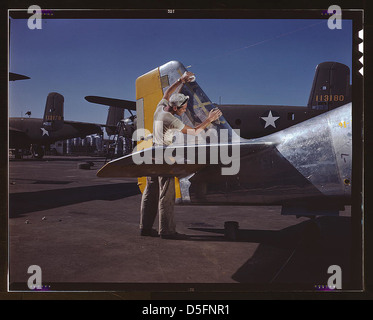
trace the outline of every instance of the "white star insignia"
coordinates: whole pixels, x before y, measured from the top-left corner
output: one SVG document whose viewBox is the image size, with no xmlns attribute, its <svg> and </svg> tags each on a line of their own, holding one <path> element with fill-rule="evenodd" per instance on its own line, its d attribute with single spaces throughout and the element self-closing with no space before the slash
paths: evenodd
<svg viewBox="0 0 373 320">
<path fill-rule="evenodd" d="M 49 132 L 44 128 L 40 128 L 42 131 L 42 136 L 46 135 L 49 136 Z"/>
<path fill-rule="evenodd" d="M 275 128 L 276 128 L 275 121 L 280 118 L 279 117 L 275 117 L 273 116 L 271 111 L 270 111 L 267 117 L 261 117 L 266 123 L 264 128 L 268 127 L 270 125 L 274 127 Z"/>
</svg>

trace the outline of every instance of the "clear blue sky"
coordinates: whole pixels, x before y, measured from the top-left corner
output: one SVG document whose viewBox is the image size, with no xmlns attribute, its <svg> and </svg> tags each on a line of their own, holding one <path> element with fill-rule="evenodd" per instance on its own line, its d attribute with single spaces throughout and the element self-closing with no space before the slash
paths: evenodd
<svg viewBox="0 0 373 320">
<path fill-rule="evenodd" d="M 43 117 L 47 93 L 54 91 L 63 94 L 65 98 L 65 119 L 84 122 L 105 123 L 108 107 L 89 103 L 83 98 L 89 94 L 136 101 L 135 82 L 137 77 L 171 60 L 178 60 L 196 74 L 197 81 L 212 102 L 227 104 L 264 104 L 306 106 L 316 65 L 325 61 L 335 61 L 346 64 L 351 70 L 352 60 L 352 21 L 343 19 L 342 29 L 328 30 L 327 20 L 131 20 L 101 20 L 79 19 L 65 20 L 43 19 L 42 29 L 28 30 L 26 19 L 11 19 L 9 71 L 30 76 L 29 80 L 9 82 L 9 116 L 18 117 L 30 110 L 33 117 Z"/>
</svg>

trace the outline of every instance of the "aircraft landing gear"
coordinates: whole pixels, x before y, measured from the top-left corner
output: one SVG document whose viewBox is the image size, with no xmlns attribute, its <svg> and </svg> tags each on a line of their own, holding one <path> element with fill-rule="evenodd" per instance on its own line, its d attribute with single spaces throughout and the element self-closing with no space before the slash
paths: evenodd
<svg viewBox="0 0 373 320">
<path fill-rule="evenodd" d="M 40 159 L 43 158 L 44 154 L 44 148 L 42 146 L 38 145 L 31 145 L 30 151 L 32 155 L 33 159 L 34 158 Z"/>
<path fill-rule="evenodd" d="M 23 150 L 21 149 L 16 148 L 14 151 L 15 160 L 16 159 L 23 159 Z"/>
<path fill-rule="evenodd" d="M 238 222 L 234 221 L 226 221 L 224 224 L 224 236 L 226 240 L 231 241 L 237 241 L 239 237 L 238 232 L 239 234 L 239 226 Z"/>
</svg>

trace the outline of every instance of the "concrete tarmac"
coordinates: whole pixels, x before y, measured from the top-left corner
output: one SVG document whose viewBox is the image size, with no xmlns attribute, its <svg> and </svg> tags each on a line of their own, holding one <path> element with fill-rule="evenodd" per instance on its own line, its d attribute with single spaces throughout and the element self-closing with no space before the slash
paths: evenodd
<svg viewBox="0 0 373 320">
<path fill-rule="evenodd" d="M 27 159 L 9 161 L 9 291 L 29 291 L 27 284 L 29 278 L 28 269 L 31 265 L 41 266 L 44 290 L 57 291 L 221 291 L 301 290 L 312 292 L 323 289 L 331 275 L 327 273 L 329 265 L 339 265 L 343 272 L 342 282 L 345 289 L 349 286 L 351 275 L 351 211 L 349 206 L 337 217 L 318 217 L 314 220 L 292 216 L 281 216 L 281 207 L 259 206 L 175 206 L 177 230 L 190 236 L 188 240 L 170 240 L 139 236 L 139 215 L 141 195 L 137 185 L 137 179 L 98 178 L 95 173 L 104 163 L 104 158 L 48 156 L 41 160 Z M 224 224 L 227 220 L 239 222 L 238 238 L 234 241 L 224 238 Z M 79 164 L 91 161 L 94 165 L 89 169 L 80 169 Z"/>
</svg>

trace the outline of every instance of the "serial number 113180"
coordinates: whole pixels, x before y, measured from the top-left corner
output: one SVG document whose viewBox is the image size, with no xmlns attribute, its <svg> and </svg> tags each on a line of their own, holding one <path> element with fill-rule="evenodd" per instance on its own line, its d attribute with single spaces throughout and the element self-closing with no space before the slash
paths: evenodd
<svg viewBox="0 0 373 320">
<path fill-rule="evenodd" d="M 344 101 L 344 95 L 316 95 L 315 99 L 316 99 L 317 102 L 322 101 Z"/>
</svg>

